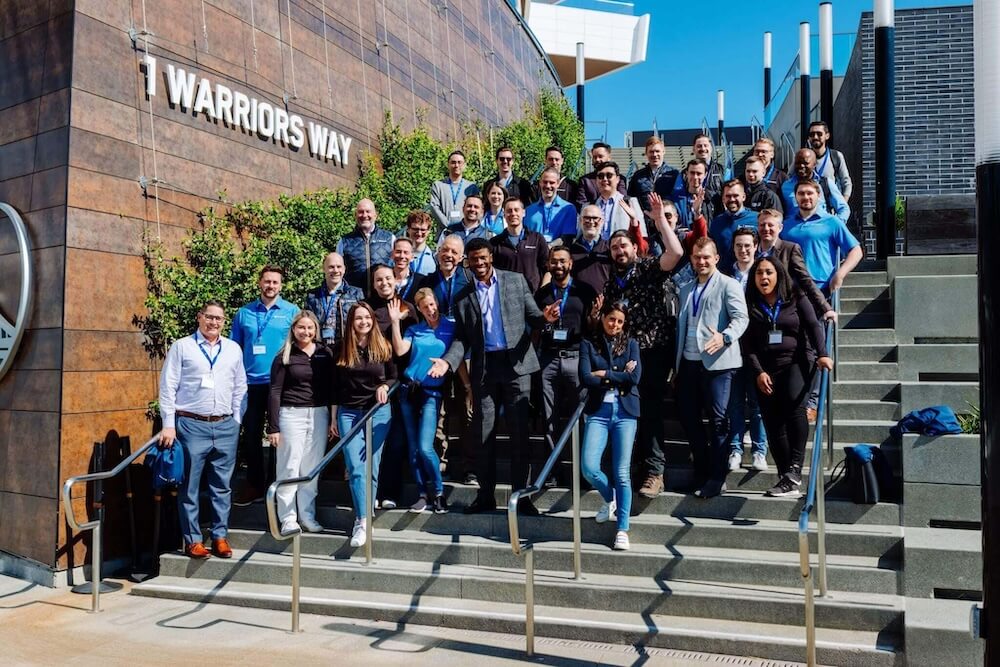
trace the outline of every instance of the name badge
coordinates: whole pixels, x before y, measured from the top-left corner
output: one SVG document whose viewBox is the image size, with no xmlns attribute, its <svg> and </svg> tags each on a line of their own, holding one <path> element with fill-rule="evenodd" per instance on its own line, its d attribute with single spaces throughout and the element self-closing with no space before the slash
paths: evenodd
<svg viewBox="0 0 1000 667">
<path fill-rule="evenodd" d="M 215 387 L 214 377 L 211 375 L 206 375 L 202 377 L 200 387 L 204 389 L 214 389 Z"/>
<path fill-rule="evenodd" d="M 334 334 L 334 330 L 331 328 L 323 328 L 321 331 L 321 338 L 325 340 L 331 340 L 335 338 Z"/>
<path fill-rule="evenodd" d="M 552 337 L 554 341 L 564 342 L 568 340 L 569 330 L 562 328 L 552 329 Z"/>
<path fill-rule="evenodd" d="M 261 355 L 266 354 L 267 348 L 266 350 L 266 345 L 253 345 L 252 349 L 253 355 Z"/>
<path fill-rule="evenodd" d="M 781 330 L 772 330 L 768 332 L 768 345 L 778 345 L 782 343 L 783 336 Z"/>
<path fill-rule="evenodd" d="M 462 215 L 460 211 L 456 210 L 452 210 L 449 214 L 449 218 L 451 222 L 457 222 L 462 219 Z"/>
</svg>

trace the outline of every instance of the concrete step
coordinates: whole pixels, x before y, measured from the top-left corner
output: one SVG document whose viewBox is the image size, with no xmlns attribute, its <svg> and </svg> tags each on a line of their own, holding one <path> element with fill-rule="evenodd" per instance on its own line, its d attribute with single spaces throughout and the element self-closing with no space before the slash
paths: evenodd
<svg viewBox="0 0 1000 667">
<path fill-rule="evenodd" d="M 643 611 L 613 612 L 601 609 L 585 608 L 571 610 L 541 605 L 535 607 L 535 631 L 537 636 L 698 651 L 708 650 L 734 656 L 754 655 L 773 660 L 800 661 L 804 659 L 805 643 L 801 624 L 781 625 L 740 620 L 734 621 L 673 616 Z M 363 591 L 303 588 L 301 598 L 303 611 L 340 617 L 387 620 L 403 624 L 423 624 L 524 635 L 524 607 L 521 603 L 406 595 Z M 290 609 L 290 591 L 287 585 L 228 582 L 221 586 L 209 580 L 161 576 L 134 588 L 132 594 L 196 602 L 283 609 Z M 903 664 L 902 641 L 899 633 L 817 628 L 817 656 L 820 663 L 850 667 L 899 667 Z"/>
<path fill-rule="evenodd" d="M 760 622 L 788 625 L 801 624 L 804 612 L 804 597 L 794 576 L 786 586 L 745 585 L 675 580 L 589 572 L 584 580 L 575 580 L 562 569 L 555 571 L 536 568 L 534 588 L 535 604 L 555 607 L 628 612 L 641 609 L 648 613 L 729 620 L 753 619 Z M 363 550 L 348 549 L 358 556 L 341 560 L 322 555 L 303 559 L 300 578 L 302 587 L 373 592 L 518 603 L 524 599 L 524 567 L 504 568 L 391 559 L 380 554 L 371 566 L 364 565 Z M 161 556 L 162 575 L 259 584 L 289 583 L 291 577 L 291 555 L 235 550 L 232 560 L 212 559 L 196 562 L 177 553 Z M 903 626 L 902 598 L 897 596 L 839 591 L 828 599 L 816 599 L 816 623 L 822 627 L 847 630 L 900 632 Z"/>
<path fill-rule="evenodd" d="M 889 287 L 887 284 L 869 285 L 858 285 L 846 284 L 840 289 L 841 299 L 851 299 L 864 298 L 873 299 L 884 295 L 888 295 Z"/>
<path fill-rule="evenodd" d="M 669 580 L 708 581 L 748 585 L 785 586 L 801 577 L 798 553 L 749 550 L 637 544 L 628 552 L 620 553 L 609 550 L 609 545 L 581 543 L 581 568 L 586 578 L 592 572 Z M 373 534 L 378 553 L 393 558 L 442 565 L 465 565 L 486 568 L 523 569 L 523 559 L 513 554 L 509 544 L 490 538 L 462 535 L 441 535 L 379 529 Z M 828 559 L 828 582 L 832 590 L 897 595 L 898 563 L 871 557 L 831 555 Z M 318 535 L 303 535 L 301 550 L 305 557 L 363 558 L 363 553 L 350 548 L 348 534 L 327 533 Z M 292 554 L 291 540 L 276 541 L 268 533 L 240 530 L 230 532 L 230 544 L 237 550 Z M 548 541 L 536 544 L 535 567 L 541 570 L 572 571 L 573 543 Z M 183 572 L 172 572 L 183 577 Z"/>
<path fill-rule="evenodd" d="M 894 402 L 899 400 L 900 394 L 900 383 L 895 380 L 848 380 L 840 378 L 833 383 L 832 394 L 835 402 L 842 400 L 876 400 Z"/>
<path fill-rule="evenodd" d="M 840 307 L 841 316 L 851 315 L 860 313 L 871 314 L 888 314 L 891 310 L 892 302 L 887 296 L 874 299 L 868 298 L 841 298 Z"/>
<path fill-rule="evenodd" d="M 834 442 L 832 465 L 838 465 L 845 457 L 845 448 L 861 443 L 880 445 L 889 463 L 898 476 L 901 469 L 901 455 L 899 442 L 889 437 L 888 426 L 883 426 L 881 431 L 847 432 L 847 435 L 864 435 L 873 437 L 844 439 L 837 437 Z M 667 466 L 671 468 L 691 468 L 690 446 L 685 442 L 669 442 L 663 447 Z M 759 481 L 753 482 L 749 490 L 766 490 L 775 480 L 775 469 L 772 455 L 768 453 L 769 471 L 758 473 Z M 804 460 L 807 469 L 811 460 L 814 439 L 810 428 L 810 436 L 806 443 Z M 745 471 L 742 475 L 753 475 L 753 471 Z M 823 447 L 825 452 L 828 446 L 824 438 Z M 688 491 L 688 487 L 679 487 L 679 490 Z M 742 487 L 729 485 L 733 490 Z"/>
<path fill-rule="evenodd" d="M 899 369 L 897 362 L 888 362 L 874 363 L 866 361 L 842 361 L 837 366 L 837 380 L 893 380 L 898 382 L 899 376 Z"/>
<path fill-rule="evenodd" d="M 891 311 L 870 313 L 866 312 L 852 314 L 846 313 L 842 313 L 840 317 L 840 325 L 841 329 L 876 329 L 891 328 L 893 325 L 893 319 Z"/>
<path fill-rule="evenodd" d="M 858 361 L 873 362 L 897 362 L 897 346 L 893 344 L 871 344 L 867 343 L 859 344 L 846 344 L 841 342 L 838 349 L 840 357 L 839 361 L 844 362 Z"/>
<path fill-rule="evenodd" d="M 861 327 L 857 327 L 850 329 L 844 329 L 842 325 L 838 332 L 838 341 L 840 345 L 896 345 L 896 336 L 895 331 L 889 324 L 886 327 L 880 328 L 871 327 L 867 328 Z"/>
<path fill-rule="evenodd" d="M 872 400 L 835 400 L 833 404 L 835 419 L 882 421 L 897 421 L 900 417 L 898 403 L 890 401 Z"/>
<path fill-rule="evenodd" d="M 885 271 L 856 271 L 849 274 L 845 281 L 845 286 L 878 285 L 888 285 L 888 273 Z"/>
</svg>

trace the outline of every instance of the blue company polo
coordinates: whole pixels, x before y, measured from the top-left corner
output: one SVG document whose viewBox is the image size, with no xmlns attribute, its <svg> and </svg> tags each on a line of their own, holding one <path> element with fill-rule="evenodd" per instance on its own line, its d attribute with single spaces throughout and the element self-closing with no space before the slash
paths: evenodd
<svg viewBox="0 0 1000 667">
<path fill-rule="evenodd" d="M 850 216 L 850 208 L 837 185 L 831 178 L 824 176 L 825 181 L 830 193 L 831 203 L 835 210 L 829 210 L 826 195 L 822 187 L 818 201 L 817 212 L 834 216 L 846 223 Z M 794 194 L 799 178 L 793 174 L 782 184 L 781 188 L 786 217 L 796 216 L 798 212 L 798 206 Z M 813 180 L 820 184 L 819 176 L 814 175 Z"/>
<path fill-rule="evenodd" d="M 243 348 L 243 358 L 248 384 L 268 384 L 270 380 L 270 370 L 273 359 L 285 342 L 294 317 L 300 310 L 298 306 L 284 300 L 279 296 L 269 309 L 258 299 L 239 309 L 233 320 L 231 338 Z"/>
<path fill-rule="evenodd" d="M 530 205 L 526 210 L 523 224 L 528 229 L 542 234 L 548 244 L 555 239 L 567 235 L 575 235 L 577 230 L 577 213 L 575 207 L 556 195 L 551 205 L 546 205 L 542 199 Z"/>
<path fill-rule="evenodd" d="M 734 215 L 726 211 L 714 217 L 709 226 L 709 235 L 716 245 L 720 259 L 718 266 L 728 275 L 735 261 L 735 257 L 733 249 L 733 238 L 736 230 L 741 227 L 758 228 L 757 214 L 746 208 L 742 209 Z"/>
<path fill-rule="evenodd" d="M 455 325 L 453 321 L 441 316 L 437 329 L 433 328 L 426 323 L 422 323 L 409 327 L 403 334 L 404 339 L 411 341 L 411 348 L 409 356 L 409 364 L 405 371 L 406 377 L 426 388 L 440 388 L 445 381 L 445 377 L 435 378 L 429 377 L 428 373 L 432 366 L 431 359 L 443 357 L 447 349 L 455 338 Z"/>
<path fill-rule="evenodd" d="M 842 221 L 832 216 L 815 213 L 804 221 L 798 214 L 786 221 L 779 238 L 800 244 L 807 269 L 818 287 L 825 290 L 836 269 L 836 253 L 839 248 L 842 260 L 859 243 Z"/>
</svg>

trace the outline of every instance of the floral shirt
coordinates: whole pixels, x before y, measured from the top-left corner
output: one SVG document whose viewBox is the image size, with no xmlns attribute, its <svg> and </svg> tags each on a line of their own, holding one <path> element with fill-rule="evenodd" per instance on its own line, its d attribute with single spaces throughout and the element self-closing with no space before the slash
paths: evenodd
<svg viewBox="0 0 1000 667">
<path fill-rule="evenodd" d="M 613 270 L 604 289 L 604 304 L 623 302 L 629 309 L 627 329 L 630 337 L 635 338 L 642 350 L 671 344 L 675 335 L 678 307 L 677 290 L 669 272 L 665 272 L 660 268 L 658 258 L 640 258 L 624 273 Z"/>
</svg>

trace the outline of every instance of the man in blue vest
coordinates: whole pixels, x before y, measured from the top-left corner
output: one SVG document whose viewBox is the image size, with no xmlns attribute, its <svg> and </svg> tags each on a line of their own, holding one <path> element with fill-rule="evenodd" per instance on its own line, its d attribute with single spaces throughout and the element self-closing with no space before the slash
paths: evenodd
<svg viewBox="0 0 1000 667">
<path fill-rule="evenodd" d="M 360 289 L 347 284 L 344 280 L 346 269 L 343 258 L 335 251 L 324 257 L 323 270 L 325 278 L 324 283 L 309 292 L 306 298 L 306 308 L 315 314 L 320 325 L 319 336 L 325 344 L 331 346 L 343 340 L 346 323 L 347 313 L 355 303 L 364 299 L 364 294 Z"/>
<path fill-rule="evenodd" d="M 757 229 L 757 215 L 745 207 L 745 193 L 743 184 L 738 180 L 733 179 L 724 184 L 722 190 L 722 199 L 725 210 L 713 218 L 709 226 L 709 235 L 715 242 L 720 256 L 719 267 L 726 275 L 731 275 L 736 257 L 733 251 L 733 237 L 736 230 L 742 227 Z"/>
<path fill-rule="evenodd" d="M 378 215 L 373 202 L 367 198 L 359 201 L 355 210 L 356 228 L 340 239 L 335 251 L 344 258 L 346 269 L 346 282 L 363 290 L 367 296 L 370 290 L 370 268 L 376 264 L 392 265 L 391 257 L 395 236 L 387 230 L 377 227 L 376 223 Z"/>
<path fill-rule="evenodd" d="M 247 465 L 247 484 L 234 501 L 236 506 L 244 506 L 263 499 L 267 484 L 273 477 L 273 460 L 265 467 L 262 445 L 270 384 L 270 372 L 272 361 L 285 342 L 293 319 L 300 309 L 280 297 L 283 273 L 279 267 L 268 265 L 261 270 L 259 280 L 260 297 L 239 309 L 233 321 L 231 339 L 241 347 L 247 379 L 247 408 L 242 422 L 243 430 L 239 449 Z"/>
</svg>

